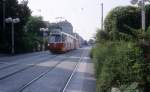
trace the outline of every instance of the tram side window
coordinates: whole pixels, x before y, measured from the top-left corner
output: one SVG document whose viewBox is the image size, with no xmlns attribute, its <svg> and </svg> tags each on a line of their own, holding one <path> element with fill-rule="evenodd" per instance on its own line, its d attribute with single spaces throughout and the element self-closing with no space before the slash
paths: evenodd
<svg viewBox="0 0 150 92">
<path fill-rule="evenodd" d="M 49 42 L 55 42 L 55 37 L 54 36 L 50 36 L 49 38 Z"/>
<path fill-rule="evenodd" d="M 69 44 L 70 41 L 70 37 L 68 35 L 67 37 L 67 41 Z"/>
<path fill-rule="evenodd" d="M 59 35 L 51 35 L 50 38 L 50 42 L 53 42 L 51 43 L 56 42 L 61 42 L 61 36 Z"/>
<path fill-rule="evenodd" d="M 67 36 L 66 35 L 62 35 L 62 42 L 65 42 L 67 38 Z"/>
</svg>

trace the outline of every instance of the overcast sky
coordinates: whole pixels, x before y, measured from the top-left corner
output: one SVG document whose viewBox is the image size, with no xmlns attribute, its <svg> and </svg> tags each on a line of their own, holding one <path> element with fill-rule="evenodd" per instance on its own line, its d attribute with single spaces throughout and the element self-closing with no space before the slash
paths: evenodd
<svg viewBox="0 0 150 92">
<path fill-rule="evenodd" d="M 56 17 L 63 17 L 68 20 L 68 21 L 72 23 L 73 26 L 75 31 L 80 34 L 83 38 L 87 40 L 94 36 L 95 33 L 97 28 L 100 28 L 101 22 L 101 7 L 100 5 L 103 1 L 104 5 L 104 16 L 106 16 L 109 11 L 113 8 L 117 6 L 124 5 L 130 5 L 130 0 L 28 0 L 29 2 L 29 6 L 33 13 L 33 15 L 39 15 L 43 16 L 44 20 L 52 22 Z"/>
</svg>

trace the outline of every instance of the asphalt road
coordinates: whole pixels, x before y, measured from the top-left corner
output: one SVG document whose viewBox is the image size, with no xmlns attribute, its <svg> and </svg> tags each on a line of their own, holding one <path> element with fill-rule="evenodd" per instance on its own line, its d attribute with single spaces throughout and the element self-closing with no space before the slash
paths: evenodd
<svg viewBox="0 0 150 92">
<path fill-rule="evenodd" d="M 90 47 L 85 47 L 79 49 L 68 52 L 64 54 L 51 54 L 49 51 L 32 53 L 14 56 L 10 56 L 0 57 L 0 92 L 95 92 L 95 80 L 94 76 L 93 65 L 90 58 L 89 57 Z"/>
</svg>

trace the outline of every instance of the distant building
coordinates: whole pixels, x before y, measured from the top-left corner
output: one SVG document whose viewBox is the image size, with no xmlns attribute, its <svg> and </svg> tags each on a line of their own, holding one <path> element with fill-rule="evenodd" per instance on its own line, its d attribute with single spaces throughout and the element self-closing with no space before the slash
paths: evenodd
<svg viewBox="0 0 150 92">
<path fill-rule="evenodd" d="M 84 39 L 77 33 L 75 33 L 73 32 L 73 28 L 72 24 L 65 19 L 60 17 L 58 18 L 54 21 L 49 24 L 49 30 L 50 32 L 55 31 L 63 31 L 64 32 L 72 35 L 78 39 L 80 45 L 82 45 L 84 43 Z"/>
<path fill-rule="evenodd" d="M 50 24 L 50 28 L 49 26 L 50 31 L 59 30 L 65 32 L 69 34 L 73 34 L 73 27 L 71 23 L 66 20 L 62 20 L 58 21 L 55 22 L 51 23 Z"/>
</svg>

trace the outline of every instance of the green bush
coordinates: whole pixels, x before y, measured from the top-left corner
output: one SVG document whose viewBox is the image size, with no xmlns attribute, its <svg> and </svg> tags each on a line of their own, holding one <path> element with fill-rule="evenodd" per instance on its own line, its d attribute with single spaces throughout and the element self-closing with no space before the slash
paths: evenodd
<svg viewBox="0 0 150 92">
<path fill-rule="evenodd" d="M 141 74 L 141 68 L 140 70 L 141 63 L 143 60 L 143 58 L 141 56 L 142 51 L 141 53 L 140 47 L 139 49 L 135 44 L 131 42 L 126 42 L 123 41 L 119 42 L 108 42 L 101 44 L 97 44 L 93 51 L 93 58 L 95 65 L 95 69 L 97 81 L 97 92 L 106 92 L 111 89 L 111 87 L 115 86 L 116 87 L 121 88 L 122 85 L 130 85 L 134 82 L 138 82 L 140 79 L 142 75 Z"/>
<path fill-rule="evenodd" d="M 138 90 L 142 92 L 148 92 L 150 89 L 150 73 L 149 75 L 150 70 L 149 65 L 150 67 L 150 62 L 149 64 L 150 58 L 150 27 L 147 27 L 150 25 L 150 21 L 146 21 L 146 31 L 141 30 L 140 13 L 140 8 L 136 7 L 128 6 L 124 6 L 126 7 L 117 7 L 110 11 L 105 20 L 105 30 L 99 30 L 97 31 L 96 40 L 96 46 L 92 49 L 91 54 L 93 60 L 95 64 L 95 70 L 97 81 L 97 91 L 100 92 L 106 92 L 110 91 L 112 87 L 115 87 L 120 88 L 121 92 L 134 92 Z M 149 14 L 150 16 L 149 10 L 150 12 L 150 5 L 145 5 L 145 10 L 147 11 L 146 18 L 148 20 L 150 19 Z"/>
</svg>

